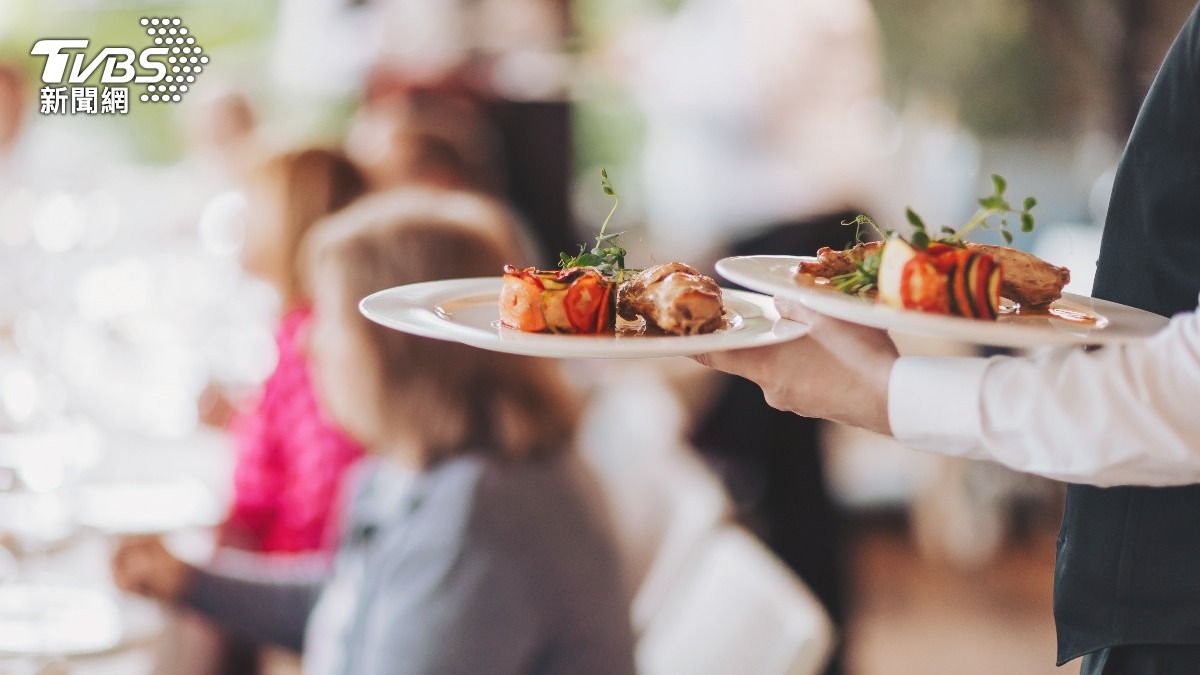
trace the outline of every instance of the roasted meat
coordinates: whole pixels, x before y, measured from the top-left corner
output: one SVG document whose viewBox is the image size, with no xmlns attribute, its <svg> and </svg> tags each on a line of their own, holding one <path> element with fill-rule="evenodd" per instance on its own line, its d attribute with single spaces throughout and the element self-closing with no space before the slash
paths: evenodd
<svg viewBox="0 0 1200 675">
<path fill-rule="evenodd" d="M 642 271 L 619 287 L 617 299 L 617 311 L 622 318 L 633 321 L 642 316 L 648 324 L 668 333 L 683 335 L 710 333 L 722 327 L 724 310 L 720 288 L 713 279 L 682 263 L 673 262 L 652 267 Z"/>
<path fill-rule="evenodd" d="M 983 244 L 967 243 L 967 249 L 984 253 L 993 257 L 1001 267 L 1003 275 L 1002 279 L 1001 296 L 1009 299 L 1023 306 L 1042 306 L 1050 304 L 1061 297 L 1063 288 L 1070 280 L 1070 271 L 1066 268 L 1053 265 L 1031 254 L 1013 248 Z"/>
<path fill-rule="evenodd" d="M 856 265 L 868 255 L 880 251 L 884 242 L 877 241 L 859 244 L 847 250 L 835 250 L 829 247 L 824 247 L 818 250 L 816 256 L 817 260 L 813 262 L 800 262 L 798 269 L 799 273 L 818 277 L 829 278 L 854 271 Z"/>
</svg>

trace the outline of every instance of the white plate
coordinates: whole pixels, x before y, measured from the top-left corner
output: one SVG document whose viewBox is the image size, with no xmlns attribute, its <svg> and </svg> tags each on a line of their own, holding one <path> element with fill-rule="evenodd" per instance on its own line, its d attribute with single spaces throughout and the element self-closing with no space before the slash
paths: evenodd
<svg viewBox="0 0 1200 675">
<path fill-rule="evenodd" d="M 827 286 L 803 284 L 796 280 L 795 271 L 799 262 L 816 258 L 793 256 L 742 256 L 722 259 L 715 265 L 719 274 L 730 281 L 756 291 L 799 301 L 814 310 L 846 321 L 900 332 L 977 344 L 1017 348 L 1032 348 L 1059 345 L 1084 344 L 1093 345 L 1116 344 L 1141 340 L 1151 336 L 1167 325 L 1168 319 L 1155 314 L 1116 303 L 1067 293 L 1050 307 L 1056 311 L 1076 312 L 1097 318 L 1094 323 L 1070 321 L 1043 314 L 1031 316 L 1006 314 L 994 322 L 895 309 L 866 298 L 845 294 Z"/>
<path fill-rule="evenodd" d="M 35 656 L 77 656 L 107 652 L 120 644 L 122 637 L 122 617 L 115 599 L 101 590 L 39 583 L 14 583 L 0 586 L 0 654 Z"/>
<path fill-rule="evenodd" d="M 805 333 L 805 326 L 779 318 L 770 297 L 742 291 L 723 290 L 728 327 L 711 334 L 690 336 L 642 335 L 607 335 L 595 336 L 534 334 L 500 326 L 498 306 L 502 277 L 435 281 L 397 287 L 372 294 L 360 303 L 360 310 L 369 319 L 390 328 L 419 336 L 458 342 L 479 348 L 505 353 L 552 358 L 649 358 L 692 355 L 709 352 L 765 346 L 795 339 Z"/>
</svg>

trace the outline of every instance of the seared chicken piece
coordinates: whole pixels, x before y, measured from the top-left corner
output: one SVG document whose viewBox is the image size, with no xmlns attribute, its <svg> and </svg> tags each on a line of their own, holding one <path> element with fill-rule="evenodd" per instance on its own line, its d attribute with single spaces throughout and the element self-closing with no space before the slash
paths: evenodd
<svg viewBox="0 0 1200 675">
<path fill-rule="evenodd" d="M 618 315 L 631 322 L 641 316 L 651 325 L 665 332 L 680 335 L 691 335 L 713 332 L 722 326 L 724 313 L 721 292 L 716 282 L 689 266 L 675 262 L 648 268 L 622 284 L 618 291 Z"/>
<path fill-rule="evenodd" d="M 985 253 L 993 257 L 1002 269 L 1001 296 L 1009 299 L 1023 306 L 1042 306 L 1050 304 L 1061 297 L 1063 288 L 1070 280 L 1070 272 L 1067 268 L 1055 266 L 1031 254 L 1008 247 L 983 244 L 967 243 L 968 249 Z"/>
<path fill-rule="evenodd" d="M 859 244 L 847 250 L 835 250 L 828 247 L 824 247 L 818 250 L 816 255 L 817 261 L 813 262 L 801 262 L 798 269 L 798 273 L 827 278 L 853 272 L 857 264 L 861 262 L 867 255 L 881 250 L 884 242 L 878 241 Z"/>
<path fill-rule="evenodd" d="M 1068 268 L 1053 265 L 1031 254 L 1008 247 L 967 242 L 965 248 L 991 255 L 1002 268 L 1001 295 L 1023 306 L 1042 306 L 1050 304 L 1061 297 L 1063 288 L 1071 280 Z M 827 278 L 853 272 L 857 263 L 861 262 L 866 256 L 881 249 L 884 242 L 867 242 L 843 251 L 835 250 L 826 247 L 818 250 L 815 262 L 801 262 L 798 267 L 798 273 Z"/>
</svg>

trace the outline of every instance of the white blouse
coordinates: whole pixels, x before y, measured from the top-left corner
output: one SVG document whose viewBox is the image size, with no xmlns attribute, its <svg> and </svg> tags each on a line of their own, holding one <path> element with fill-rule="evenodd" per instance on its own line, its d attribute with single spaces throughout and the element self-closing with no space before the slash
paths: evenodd
<svg viewBox="0 0 1200 675">
<path fill-rule="evenodd" d="M 889 419 L 894 436 L 905 445 L 940 454 L 995 461 L 1016 470 L 1070 482 L 1098 485 L 1140 485 L 1161 486 L 1200 483 L 1200 313 L 1191 312 L 1178 315 L 1159 334 L 1144 342 L 1088 352 L 1077 348 L 1052 349 L 1031 357 L 957 358 L 901 357 L 895 365 L 889 381 Z"/>
</svg>

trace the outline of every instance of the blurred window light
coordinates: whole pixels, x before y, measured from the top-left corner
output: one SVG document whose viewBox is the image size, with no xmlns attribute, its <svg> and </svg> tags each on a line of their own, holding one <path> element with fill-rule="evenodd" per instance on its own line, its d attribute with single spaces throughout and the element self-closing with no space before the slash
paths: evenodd
<svg viewBox="0 0 1200 675">
<path fill-rule="evenodd" d="M 1099 258 L 1102 228 L 1084 223 L 1056 223 L 1051 227 L 1046 227 L 1037 239 L 1032 251 L 1035 255 L 1068 267 L 1071 271 L 1071 281 L 1063 290 L 1090 297 L 1096 273 L 1096 262 Z"/>
<path fill-rule="evenodd" d="M 183 438 L 195 431 L 199 421 L 195 394 L 169 383 L 160 387 L 147 387 L 135 392 L 129 392 L 134 401 L 129 412 L 133 412 L 134 430 L 150 436 L 162 438 Z"/>
<path fill-rule="evenodd" d="M 8 246 L 15 247 L 23 245 L 29 241 L 31 235 L 30 222 L 36 206 L 36 197 L 32 191 L 26 188 L 19 188 L 11 191 L 0 197 L 0 242 Z"/>
<path fill-rule="evenodd" d="M 88 216 L 85 235 L 83 243 L 90 247 L 97 247 L 107 243 L 116 235 L 121 215 L 120 206 L 117 200 L 109 191 L 95 190 L 85 195 L 81 202 L 81 210 Z"/>
<path fill-rule="evenodd" d="M 571 74 L 571 62 L 569 58 L 558 53 L 530 50 L 519 50 L 504 55 L 498 58 L 493 69 L 493 85 L 496 90 L 511 99 L 532 101 L 557 99 L 566 95 Z"/>
<path fill-rule="evenodd" d="M 76 288 L 76 304 L 80 317 L 93 320 L 105 320 L 136 313 L 144 310 L 149 306 L 153 284 L 153 276 L 148 264 L 144 261 L 136 258 L 127 258 L 110 265 L 93 267 L 82 275 Z"/>
<path fill-rule="evenodd" d="M 1112 192 L 1116 176 L 1116 169 L 1115 165 L 1099 175 L 1095 180 L 1089 192 L 1088 201 L 1088 212 L 1095 223 L 1102 226 L 1106 219 Z"/>
<path fill-rule="evenodd" d="M 201 314 L 206 307 L 222 302 L 234 292 L 239 271 L 234 260 L 229 258 L 217 259 L 185 254 L 166 256 L 156 261 L 156 296 L 158 304 L 169 306 L 183 314 Z"/>
<path fill-rule="evenodd" d="M 232 256 L 240 250 L 244 238 L 247 203 L 245 195 L 239 191 L 227 191 L 212 198 L 204 207 L 198 222 L 198 232 L 201 244 L 206 252 L 218 256 Z"/>
<path fill-rule="evenodd" d="M 57 334 L 51 327 L 52 321 L 48 321 L 43 311 L 36 309 L 25 309 L 17 314 L 11 325 L 11 338 L 18 352 L 27 355 L 34 355 L 45 353 L 47 349 L 52 347 Z"/>
<path fill-rule="evenodd" d="M 103 365 L 111 361 L 105 348 L 106 337 L 101 327 L 94 323 L 75 320 L 64 322 L 63 326 L 57 363 L 58 370 L 73 388 L 85 388 L 103 379 L 105 372 Z"/>
<path fill-rule="evenodd" d="M 21 468 L 20 475 L 25 487 L 31 492 L 46 493 L 61 487 L 65 478 L 65 466 L 59 457 L 52 457 L 35 458 L 31 457 Z"/>
<path fill-rule="evenodd" d="M 18 366 L 9 370 L 0 376 L 0 399 L 7 415 L 11 420 L 19 424 L 29 421 L 39 409 L 40 389 L 37 379 L 29 369 L 22 366 Z"/>
<path fill-rule="evenodd" d="M 268 327 L 254 325 L 230 326 L 219 335 L 212 336 L 210 344 L 206 351 L 212 375 L 221 381 L 242 384 L 258 384 L 267 378 L 276 366 L 278 359 L 277 346 L 272 332 Z"/>
<path fill-rule="evenodd" d="M 49 198 L 35 216 L 33 223 L 33 233 L 35 241 L 46 251 L 56 253 L 67 251 L 81 243 L 85 233 L 84 216 L 75 200 L 67 193 L 57 193 Z"/>
<path fill-rule="evenodd" d="M 58 422 L 43 429 L 0 434 L 0 468 L 12 470 L 16 479 L 13 483 L 25 490 L 35 492 L 47 492 L 59 488 L 69 476 L 75 476 L 95 466 L 100 457 L 101 438 L 93 424 L 80 420 Z"/>
</svg>

